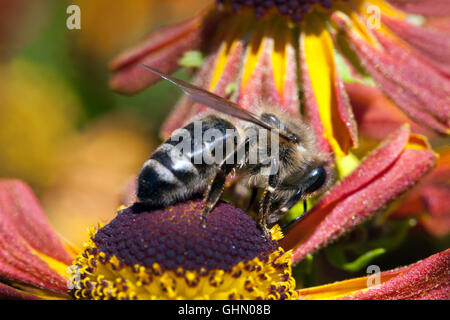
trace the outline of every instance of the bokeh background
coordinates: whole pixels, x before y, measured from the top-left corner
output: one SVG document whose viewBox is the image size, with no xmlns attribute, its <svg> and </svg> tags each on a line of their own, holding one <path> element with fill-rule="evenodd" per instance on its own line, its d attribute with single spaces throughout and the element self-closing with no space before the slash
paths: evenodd
<svg viewBox="0 0 450 320">
<path fill-rule="evenodd" d="M 121 197 L 145 160 L 158 142 L 157 129 L 181 93 L 163 81 L 137 96 L 129 97 L 113 93 L 108 87 L 108 61 L 116 54 L 135 43 L 151 30 L 163 24 L 176 22 L 190 17 L 205 5 L 205 0 L 186 1 L 126 0 L 35 1 L 19 0 L 0 0 L 0 177 L 21 178 L 33 187 L 56 230 L 77 245 L 81 245 L 87 234 L 86 228 L 99 222 L 106 223 L 112 218 L 121 201 Z M 70 4 L 77 4 L 81 9 L 81 30 L 67 30 L 66 21 L 69 16 L 65 11 Z M 179 76 L 185 76 L 181 70 Z"/>
<path fill-rule="evenodd" d="M 162 81 L 136 96 L 121 96 L 108 89 L 108 62 L 115 55 L 138 42 L 146 34 L 157 27 L 186 19 L 202 9 L 210 0 L 156 0 L 110 1 L 104 0 L 54 1 L 0 0 L 0 178 L 19 178 L 31 185 L 56 231 L 75 245 L 81 247 L 87 236 L 86 228 L 99 223 L 106 223 L 112 219 L 142 164 L 159 142 L 158 129 L 180 95 L 180 90 Z M 378 220 L 355 230 L 312 260 L 304 260 L 294 271 L 302 286 L 307 286 L 362 275 L 368 262 L 379 265 L 384 270 L 411 263 L 449 247 L 449 234 L 436 236 L 416 227 L 418 222 L 408 217 L 384 223 L 382 215 Z M 68 30 L 66 26 L 67 8 L 71 4 L 77 4 L 81 9 L 81 30 Z M 373 253 L 350 270 L 341 259 L 345 250 Z M 190 73 L 182 68 L 175 76 L 187 79 Z M 438 147 L 448 145 L 448 139 L 431 141 Z M 362 140 L 369 149 L 377 143 L 377 139 Z M 382 245 L 387 253 L 377 255 L 374 249 Z M 356 154 L 362 154 L 367 150 L 356 150 Z"/>
</svg>

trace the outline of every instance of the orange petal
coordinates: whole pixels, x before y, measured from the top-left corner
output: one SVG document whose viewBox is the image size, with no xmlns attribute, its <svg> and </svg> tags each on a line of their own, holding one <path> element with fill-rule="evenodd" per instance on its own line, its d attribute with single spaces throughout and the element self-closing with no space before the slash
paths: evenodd
<svg viewBox="0 0 450 320">
<path fill-rule="evenodd" d="M 424 139 L 410 134 L 409 126 L 405 125 L 396 131 L 376 150 L 363 160 L 358 168 L 332 188 L 311 210 L 307 215 L 289 230 L 286 236 L 281 242 L 282 246 L 287 249 L 293 249 L 293 263 L 298 262 L 308 254 L 324 246 L 350 230 L 370 217 L 378 210 L 393 200 L 420 180 L 433 166 L 437 156 L 432 152 Z"/>
<path fill-rule="evenodd" d="M 384 272 L 366 277 L 356 278 L 322 286 L 299 290 L 299 299 L 351 299 L 358 300 L 417 299 L 424 299 L 447 300 L 450 298 L 450 249 L 429 257 L 412 265 L 394 270 Z M 380 284 L 372 285 L 374 279 L 379 276 Z"/>
</svg>

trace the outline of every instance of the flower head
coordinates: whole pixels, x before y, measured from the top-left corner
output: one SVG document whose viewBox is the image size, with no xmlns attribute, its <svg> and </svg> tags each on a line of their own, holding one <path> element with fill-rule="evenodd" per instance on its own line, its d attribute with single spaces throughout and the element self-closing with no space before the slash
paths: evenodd
<svg viewBox="0 0 450 320">
<path fill-rule="evenodd" d="M 207 228 L 203 229 L 199 223 L 203 202 L 196 200 L 169 207 L 163 210 L 158 210 L 136 214 L 130 209 L 123 209 L 110 223 L 96 231 L 74 262 L 74 267 L 81 272 L 80 286 L 73 291 L 76 298 L 103 299 L 107 298 L 126 299 L 287 299 L 296 298 L 295 282 L 291 274 L 291 252 L 286 252 L 277 244 L 280 234 L 273 229 L 273 240 L 267 240 L 254 221 L 242 211 L 226 203 L 220 203 L 210 216 Z"/>
</svg>

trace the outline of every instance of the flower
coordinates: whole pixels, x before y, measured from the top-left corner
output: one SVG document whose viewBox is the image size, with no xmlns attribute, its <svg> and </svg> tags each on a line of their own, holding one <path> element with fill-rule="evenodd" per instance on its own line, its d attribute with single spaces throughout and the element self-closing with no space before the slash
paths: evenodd
<svg viewBox="0 0 450 320">
<path fill-rule="evenodd" d="M 209 217 L 208 227 L 204 230 L 198 222 L 203 206 L 200 200 L 190 201 L 156 211 L 135 214 L 129 209 L 121 210 L 111 222 L 103 227 L 91 229 L 91 236 L 81 251 L 73 248 L 61 241 L 51 229 L 30 189 L 21 182 L 13 180 L 2 180 L 0 184 L 0 236 L 2 243 L 0 250 L 0 297 L 28 298 L 63 298 L 92 299 L 96 298 L 125 299 L 213 298 L 218 299 L 281 299 L 296 298 L 295 282 L 291 274 L 291 254 L 277 245 L 282 233 L 276 227 L 271 229 L 273 239 L 267 240 L 254 221 L 242 211 L 226 203 L 219 204 Z"/>
<path fill-rule="evenodd" d="M 136 214 L 130 209 L 123 210 L 108 224 L 91 235 L 91 239 L 76 259 L 73 266 L 80 271 L 80 287 L 74 291 L 75 298 L 102 299 L 108 298 L 125 299 L 296 299 L 295 282 L 291 274 L 291 253 L 283 250 L 276 242 L 280 236 L 276 229 L 272 229 L 272 240 L 267 240 L 254 221 L 242 211 L 226 203 L 220 203 L 209 217 L 208 227 L 204 230 L 199 224 L 203 203 L 198 200 L 168 207 L 164 209 Z"/>
<path fill-rule="evenodd" d="M 368 74 L 391 100 L 415 121 L 440 133 L 449 134 L 450 118 L 449 37 L 443 30 L 420 26 L 410 23 L 406 11 L 412 8 L 406 5 L 408 1 L 393 1 L 397 8 L 382 0 L 311 1 L 235 1 L 219 0 L 214 7 L 206 9 L 189 20 L 154 31 L 144 41 L 113 59 L 109 65 L 114 74 L 109 84 L 114 90 L 132 95 L 158 80 L 158 76 L 148 73 L 140 64 L 144 63 L 169 74 L 179 68 L 178 61 L 187 50 L 202 50 L 205 54 L 204 62 L 194 77 L 193 82 L 219 95 L 233 99 L 245 109 L 251 110 L 257 101 L 278 107 L 294 116 L 300 116 L 299 103 L 302 107 L 301 111 L 314 127 L 321 147 L 326 152 L 332 151 L 339 158 L 348 154 L 349 149 L 358 145 L 357 127 L 341 77 L 346 71 L 361 79 Z M 202 111 L 204 108 L 183 97 L 162 128 L 161 134 L 165 138 L 188 119 Z M 428 13 L 422 1 L 413 6 L 416 13 Z M 445 12 L 449 12 L 449 6 L 443 3 L 439 7 Z"/>
<path fill-rule="evenodd" d="M 403 298 L 449 299 L 449 282 L 450 250 L 446 250 L 413 265 L 381 273 L 379 284 L 368 288 L 370 278 L 359 278 L 315 288 L 308 288 L 294 291 L 295 283 L 290 266 L 349 231 L 412 186 L 433 167 L 436 157 L 423 138 L 410 133 L 409 126 L 405 125 L 397 130 L 358 166 L 354 171 L 335 186 L 316 204 L 308 215 L 287 232 L 283 240 L 278 226 L 271 229 L 271 240 L 265 238 L 252 219 L 234 206 L 221 202 L 210 215 L 207 229 L 200 228 L 199 220 L 202 204 L 199 200 L 192 200 L 160 210 L 135 214 L 124 207 L 110 223 L 103 227 L 93 228 L 83 250 L 75 249 L 56 235 L 52 230 L 31 190 L 24 183 L 14 180 L 0 180 L 0 296 L 19 299 L 44 298 L 224 298 L 349 298 L 360 299 Z"/>
</svg>

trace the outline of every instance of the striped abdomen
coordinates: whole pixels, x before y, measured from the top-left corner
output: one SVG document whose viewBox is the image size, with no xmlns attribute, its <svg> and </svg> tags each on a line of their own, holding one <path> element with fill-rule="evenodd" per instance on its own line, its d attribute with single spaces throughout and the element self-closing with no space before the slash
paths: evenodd
<svg viewBox="0 0 450 320">
<path fill-rule="evenodd" d="M 229 122 L 215 116 L 210 116 L 189 124 L 183 128 L 181 136 L 179 131 L 161 145 L 143 166 L 138 178 L 137 196 L 140 201 L 152 206 L 166 206 L 187 199 L 193 194 L 204 191 L 208 183 L 215 173 L 219 163 L 205 163 L 205 157 L 214 149 L 222 149 L 224 158 L 228 150 L 226 144 L 232 142 L 232 149 L 236 147 L 238 138 L 233 138 L 233 134 L 237 135 L 235 127 Z M 212 144 L 204 137 L 209 135 L 211 128 L 215 139 Z"/>
</svg>

